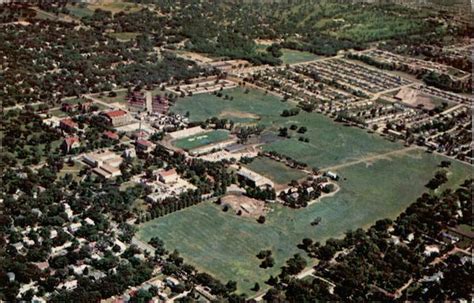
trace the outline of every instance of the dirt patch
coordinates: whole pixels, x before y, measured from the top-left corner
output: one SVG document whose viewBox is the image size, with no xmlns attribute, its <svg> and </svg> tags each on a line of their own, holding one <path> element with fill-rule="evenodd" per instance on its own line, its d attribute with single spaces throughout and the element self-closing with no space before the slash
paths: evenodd
<svg viewBox="0 0 474 303">
<path fill-rule="evenodd" d="M 242 217 L 246 217 L 257 218 L 262 215 L 265 215 L 269 210 L 264 201 L 257 200 L 243 195 L 227 195 L 222 198 L 222 205 L 228 205 L 236 214 L 240 212 Z"/>
<path fill-rule="evenodd" d="M 411 106 L 416 107 L 422 106 L 425 109 L 430 110 L 434 109 L 436 105 L 430 97 L 426 95 L 415 89 L 408 87 L 402 89 L 397 93 L 396 97 L 404 103 Z"/>
<path fill-rule="evenodd" d="M 260 118 L 258 115 L 246 112 L 236 111 L 224 111 L 219 114 L 219 117 L 228 118 L 235 118 L 254 119 L 258 119 Z"/>
</svg>

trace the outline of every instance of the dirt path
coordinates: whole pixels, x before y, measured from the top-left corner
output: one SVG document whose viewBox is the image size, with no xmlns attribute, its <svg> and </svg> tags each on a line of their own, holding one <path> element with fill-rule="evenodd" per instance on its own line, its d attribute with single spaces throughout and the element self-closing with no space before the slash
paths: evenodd
<svg viewBox="0 0 474 303">
<path fill-rule="evenodd" d="M 319 202 L 323 199 L 329 197 L 336 195 L 340 190 L 340 186 L 336 183 L 334 183 L 330 182 L 337 188 L 334 191 L 327 194 L 324 194 L 320 196 L 320 197 L 309 202 L 308 205 L 309 206 Z"/>
<path fill-rule="evenodd" d="M 412 147 L 408 147 L 385 153 L 369 156 L 358 159 L 357 160 L 341 164 L 327 167 L 321 169 L 322 171 L 335 170 L 350 166 L 357 164 L 380 159 L 388 156 L 399 155 L 404 154 L 410 151 L 423 148 L 416 146 L 410 146 Z"/>
</svg>

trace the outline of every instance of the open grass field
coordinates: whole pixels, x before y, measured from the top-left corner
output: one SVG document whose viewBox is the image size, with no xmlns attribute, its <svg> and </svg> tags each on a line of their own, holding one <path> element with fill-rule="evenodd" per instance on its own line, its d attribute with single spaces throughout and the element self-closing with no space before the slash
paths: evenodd
<svg viewBox="0 0 474 303">
<path fill-rule="evenodd" d="M 294 169 L 288 167 L 282 163 L 276 161 L 265 157 L 257 157 L 250 163 L 245 166 L 254 171 L 270 179 L 276 183 L 282 184 L 286 184 L 293 180 L 298 180 L 306 176 L 304 172 Z"/>
<path fill-rule="evenodd" d="M 143 224 L 137 235 L 147 242 L 152 236 L 158 236 L 164 240 L 168 250 L 177 249 L 186 261 L 224 281 L 232 279 L 238 282 L 238 291 L 252 295 L 251 287 L 258 281 L 262 287 L 269 276 L 279 273 L 279 269 L 290 256 L 298 252 L 302 253 L 296 246 L 306 236 L 318 241 L 324 241 L 331 237 L 340 237 L 346 230 L 369 226 L 377 220 L 388 217 L 394 218 L 426 190 L 424 186 L 432 177 L 443 157 L 426 153 L 420 150 L 415 150 L 381 159 L 372 163 L 360 163 L 337 170 L 341 177 L 339 183 L 342 189 L 334 196 L 325 198 L 305 209 L 295 210 L 276 205 L 273 211 L 269 213 L 265 224 L 259 224 L 252 219 L 242 218 L 222 211 L 212 203 L 204 203 Z M 472 167 L 453 161 L 448 177 L 451 184 L 460 183 L 467 177 L 472 176 Z M 272 249 L 276 263 L 272 269 L 259 269 L 260 261 L 255 256 L 261 249 Z M 311 227 L 310 222 L 319 216 L 323 221 L 316 227 Z"/>
<path fill-rule="evenodd" d="M 177 147 L 185 150 L 189 150 L 201 147 L 207 145 L 220 142 L 225 140 L 229 138 L 229 132 L 225 130 L 216 130 L 212 131 L 198 134 L 188 137 L 178 139 L 172 142 L 173 145 Z"/>
<path fill-rule="evenodd" d="M 121 91 L 117 91 L 116 94 L 118 94 L 114 97 L 109 97 L 108 94 L 103 95 L 105 96 L 100 96 L 96 95 L 95 97 L 107 103 L 127 103 L 127 101 L 125 98 L 127 94 L 127 91 L 125 90 Z"/>
<path fill-rule="evenodd" d="M 282 101 L 279 97 L 254 89 L 250 89 L 246 95 L 245 88 L 238 87 L 232 89 L 224 90 L 222 94 L 228 95 L 234 98 L 233 100 L 225 100 L 212 94 L 199 94 L 179 99 L 171 109 L 174 113 L 184 114 L 190 112 L 190 121 L 203 121 L 212 117 L 226 118 L 237 123 L 262 123 L 267 125 L 279 120 L 279 116 L 282 111 L 291 107 L 290 105 Z"/>
<path fill-rule="evenodd" d="M 294 50 L 285 48 L 281 49 L 281 50 L 283 54 L 279 59 L 281 59 L 283 64 L 292 64 L 310 61 L 315 60 L 319 58 L 320 57 L 316 55 L 309 52 L 303 51 Z M 257 46 L 257 50 L 258 52 L 267 53 L 266 48 L 270 46 L 268 45 L 262 44 L 258 44 Z"/>
<path fill-rule="evenodd" d="M 76 5 L 68 4 L 67 8 L 69 11 L 69 15 L 77 19 L 93 15 L 96 9 L 100 9 L 112 12 L 113 15 L 119 12 L 123 12 L 127 13 L 139 11 L 142 7 L 141 5 L 129 2 L 121 1 L 117 1 L 103 0 L 96 3 L 85 4 L 87 3 L 74 4 Z"/>
<path fill-rule="evenodd" d="M 83 18 L 84 17 L 93 15 L 94 11 L 94 10 L 89 9 L 87 6 L 75 5 L 67 5 L 67 9 L 69 10 L 70 14 L 71 15 L 79 19 Z"/>
<path fill-rule="evenodd" d="M 306 52 L 288 49 L 282 49 L 283 56 L 279 58 L 282 60 L 283 64 L 292 64 L 309 61 L 315 60 L 319 58 L 318 56 L 313 54 L 309 52 Z"/>
<path fill-rule="evenodd" d="M 274 151 L 291 157 L 294 159 L 307 163 L 310 167 L 322 168 L 351 161 L 359 158 L 402 148 L 403 146 L 399 143 L 394 143 L 384 139 L 377 135 L 370 134 L 357 128 L 345 126 L 335 122 L 321 114 L 301 112 L 299 115 L 280 120 L 280 127 L 288 127 L 292 124 L 299 126 L 305 126 L 308 130 L 303 136 L 310 139 L 308 143 L 297 141 L 300 135 L 295 132 L 291 132 L 292 138 L 278 141 L 265 146 L 263 150 Z"/>
</svg>

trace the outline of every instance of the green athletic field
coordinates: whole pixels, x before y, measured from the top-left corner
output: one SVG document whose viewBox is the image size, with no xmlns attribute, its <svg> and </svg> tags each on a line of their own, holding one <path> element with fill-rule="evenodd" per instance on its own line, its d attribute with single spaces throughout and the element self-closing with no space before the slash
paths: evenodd
<svg viewBox="0 0 474 303">
<path fill-rule="evenodd" d="M 229 132 L 225 130 L 216 130 L 208 132 L 202 133 L 191 136 L 175 140 L 172 144 L 177 147 L 185 150 L 189 150 L 201 147 L 207 145 L 223 141 L 229 138 Z"/>
</svg>

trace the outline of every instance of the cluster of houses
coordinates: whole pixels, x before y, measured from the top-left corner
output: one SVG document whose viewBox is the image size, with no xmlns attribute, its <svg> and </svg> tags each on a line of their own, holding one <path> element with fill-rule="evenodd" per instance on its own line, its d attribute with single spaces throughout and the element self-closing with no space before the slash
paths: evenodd
<svg viewBox="0 0 474 303">
<path fill-rule="evenodd" d="M 348 60 L 340 59 L 330 59 L 332 60 L 316 61 L 304 66 L 312 73 L 317 74 L 320 78 L 330 82 L 336 82 L 343 86 L 372 93 L 379 93 L 387 90 L 394 89 L 398 87 L 410 84 L 410 82 L 400 77 L 391 75 L 378 70 L 350 62 Z"/>
<path fill-rule="evenodd" d="M 176 94 L 181 96 L 185 95 L 186 96 L 203 93 L 210 93 L 216 91 L 233 88 L 234 88 L 238 85 L 234 82 L 223 79 L 219 79 L 215 77 L 210 78 L 206 78 L 202 79 L 201 78 L 195 79 L 192 83 L 186 84 L 182 84 L 174 86 L 169 87 L 166 89 Z"/>
<path fill-rule="evenodd" d="M 39 229 L 45 229 L 42 227 L 27 227 L 18 231 L 20 236 L 17 242 L 7 243 L 16 249 L 18 254 L 26 256 L 28 250 L 32 247 L 36 247 L 46 241 L 54 244 L 48 256 L 48 260 L 52 260 L 59 257 L 67 255 L 72 250 L 78 252 L 81 248 L 88 252 L 88 256 L 84 258 L 80 258 L 67 266 L 68 274 L 61 283 L 55 286 L 55 290 L 73 290 L 77 288 L 80 277 L 87 277 L 97 280 L 107 277 L 107 273 L 95 267 L 94 262 L 102 259 L 107 254 L 111 254 L 117 257 L 126 250 L 127 245 L 113 235 L 119 233 L 118 229 L 113 233 L 108 234 L 107 239 L 98 240 L 93 242 L 81 237 L 79 231 L 85 228 L 94 228 L 97 222 L 89 217 L 85 217 L 79 213 L 74 212 L 66 202 L 62 200 L 61 205 L 64 210 L 66 220 L 62 228 L 50 228 L 48 233 L 44 233 Z M 27 284 L 21 284 L 17 297 L 20 298 L 28 291 L 38 292 L 40 286 L 34 281 Z M 42 272 L 47 272 L 52 275 L 57 271 L 51 266 L 50 261 L 32 263 L 36 268 Z M 15 282 L 17 278 L 14 272 L 9 272 L 5 275 L 10 282 Z M 33 297 L 33 302 L 47 302 L 47 293 L 45 297 Z M 33 213 L 40 217 L 44 215 L 38 210 L 33 209 Z"/>
<path fill-rule="evenodd" d="M 435 62 L 423 60 L 416 58 L 399 55 L 387 51 L 376 49 L 372 49 L 367 51 L 363 51 L 358 53 L 352 53 L 353 56 L 365 56 L 377 63 L 381 65 L 386 65 L 394 68 L 395 69 L 400 69 L 413 74 L 423 74 L 427 72 L 435 72 L 439 74 L 443 74 L 449 76 L 454 80 L 457 80 L 465 78 L 469 76 L 469 74 L 461 70 Z"/>
</svg>

